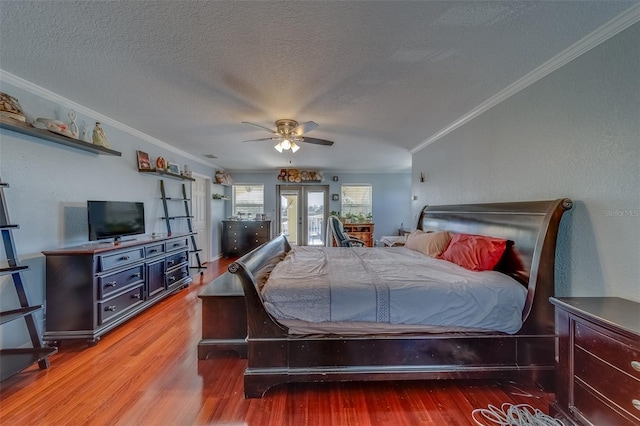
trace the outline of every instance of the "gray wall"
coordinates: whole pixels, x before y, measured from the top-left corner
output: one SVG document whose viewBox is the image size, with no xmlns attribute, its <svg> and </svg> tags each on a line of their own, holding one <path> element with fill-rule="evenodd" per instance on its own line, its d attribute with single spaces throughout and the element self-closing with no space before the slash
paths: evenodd
<svg viewBox="0 0 640 426">
<path fill-rule="evenodd" d="M 159 177 L 137 172 L 136 150 L 142 150 L 154 157 L 161 156 L 182 166 L 186 164 L 195 172 L 206 177 L 213 177 L 216 168 L 201 163 L 164 146 L 154 144 L 105 120 L 99 119 L 113 149 L 122 153 L 121 157 L 98 155 L 2 129 L 0 133 L 0 177 L 11 186 L 5 190 L 10 219 L 21 227 L 13 232 L 17 252 L 22 263 L 32 268 L 23 275 L 32 304 L 44 303 L 44 258 L 40 251 L 86 243 L 88 239 L 86 201 L 92 199 L 145 202 L 146 233 L 166 232 L 160 197 Z M 69 101 L 37 88 L 54 100 L 49 100 L 25 88 L 19 88 L 3 80 L 0 90 L 17 98 L 26 112 L 36 117 L 54 118 L 68 121 Z M 0 326 L 0 335 L 3 347 L 20 345 L 24 327 L 21 320 Z M 15 308 L 18 304 L 10 277 L 0 277 L 0 308 Z M 168 195 L 179 196 L 183 182 L 190 192 L 190 181 L 165 179 Z M 85 114 L 92 111 L 77 107 L 79 123 L 95 123 L 96 118 Z M 225 212 L 212 208 L 213 220 L 219 221 Z M 171 226 L 175 232 L 187 232 L 186 224 Z M 214 245 L 212 254 L 215 258 L 219 252 Z M 214 230 L 210 239 L 219 238 Z"/>
<path fill-rule="evenodd" d="M 414 216 L 425 200 L 438 204 L 546 199 L 569 197 L 574 200 L 574 208 L 563 219 L 560 230 L 556 268 L 556 294 L 563 296 L 615 296 L 640 301 L 640 23 L 626 30 L 413 155 L 413 174 L 428 173 L 426 184 L 414 184 L 413 191 L 420 199 L 412 206 Z"/>
</svg>

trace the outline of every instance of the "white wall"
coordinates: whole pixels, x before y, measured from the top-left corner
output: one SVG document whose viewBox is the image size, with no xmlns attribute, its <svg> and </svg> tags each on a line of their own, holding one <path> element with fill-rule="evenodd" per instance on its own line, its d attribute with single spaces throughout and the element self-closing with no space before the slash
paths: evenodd
<svg viewBox="0 0 640 426">
<path fill-rule="evenodd" d="M 640 23 L 631 27 L 413 155 L 413 174 L 428 173 L 427 184 L 414 184 L 413 190 L 420 200 L 412 206 L 414 216 L 426 199 L 431 204 L 445 204 L 545 199 L 568 197 L 574 200 L 574 207 L 562 220 L 557 251 L 556 276 L 556 294 L 560 296 L 615 296 L 640 301 Z"/>
</svg>

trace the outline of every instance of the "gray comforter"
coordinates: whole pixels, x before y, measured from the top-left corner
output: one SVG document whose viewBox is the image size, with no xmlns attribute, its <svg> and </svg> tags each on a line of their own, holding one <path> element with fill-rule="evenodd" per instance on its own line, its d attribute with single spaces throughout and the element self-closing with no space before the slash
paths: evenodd
<svg viewBox="0 0 640 426">
<path fill-rule="evenodd" d="M 381 248 L 294 247 L 282 262 L 278 263 L 270 275 L 262 290 L 266 308 L 275 318 L 283 320 L 299 320 L 313 323 L 332 322 L 344 322 L 447 326 L 500 331 L 513 334 L 520 329 L 522 312 L 526 296 L 526 289 L 514 279 L 495 271 L 473 272 L 449 262 L 431 258 L 421 253 L 401 247 Z"/>
</svg>

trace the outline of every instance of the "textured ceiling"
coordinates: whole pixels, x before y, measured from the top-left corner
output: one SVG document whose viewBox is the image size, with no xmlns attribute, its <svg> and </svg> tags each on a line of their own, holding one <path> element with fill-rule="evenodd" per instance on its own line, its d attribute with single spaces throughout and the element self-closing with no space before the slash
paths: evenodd
<svg viewBox="0 0 640 426">
<path fill-rule="evenodd" d="M 53 92 L 202 159 L 229 170 L 266 170 L 290 165 L 328 170 L 397 171 L 410 169 L 411 153 L 496 95 L 633 6 L 637 1 L 208 1 L 0 1 L 0 69 Z M 277 154 L 271 141 L 242 143 L 246 140 L 270 136 L 266 131 L 240 123 L 247 120 L 270 128 L 281 117 L 320 124 L 309 136 L 336 141 L 333 147 L 306 144 L 294 155 Z M 206 154 L 218 157 L 207 161 Z"/>
</svg>

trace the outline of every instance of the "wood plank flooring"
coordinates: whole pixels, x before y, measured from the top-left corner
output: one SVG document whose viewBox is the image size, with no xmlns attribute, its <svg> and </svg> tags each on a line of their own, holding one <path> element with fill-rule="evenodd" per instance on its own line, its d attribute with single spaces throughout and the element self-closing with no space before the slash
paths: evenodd
<svg viewBox="0 0 640 426">
<path fill-rule="evenodd" d="M 543 392 L 532 385 L 481 381 L 439 381 L 305 384 L 282 385 L 272 389 L 261 399 L 243 399 L 243 372 L 247 363 L 233 354 L 220 353 L 208 360 L 197 360 L 197 344 L 201 337 L 201 303 L 197 296 L 203 286 L 225 270 L 228 261 L 221 260 L 208 265 L 203 277 L 196 273 L 193 285 L 167 299 L 104 336 L 97 345 L 90 347 L 83 343 L 65 342 L 51 361 L 50 369 L 40 370 L 35 366 L 3 382 L 0 391 L 0 424 L 7 425 L 309 425 L 476 425 L 471 410 L 505 403 L 530 405 L 546 413 L 554 394 Z"/>
</svg>

